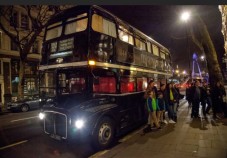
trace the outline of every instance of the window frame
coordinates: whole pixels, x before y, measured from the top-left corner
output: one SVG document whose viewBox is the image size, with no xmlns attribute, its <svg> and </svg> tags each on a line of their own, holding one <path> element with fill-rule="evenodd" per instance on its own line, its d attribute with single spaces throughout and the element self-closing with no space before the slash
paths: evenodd
<svg viewBox="0 0 227 158">
<path fill-rule="evenodd" d="M 29 30 L 29 19 L 28 15 L 27 15 L 23 13 L 21 13 L 20 27 L 21 28 L 25 30 Z M 23 19 L 24 18 L 26 19 Z M 24 20 L 26 21 L 23 21 Z"/>
<path fill-rule="evenodd" d="M 160 55 L 159 47 L 157 45 L 153 44 L 152 45 L 152 49 L 153 55 L 154 55 L 159 57 Z M 158 48 L 156 49 L 157 51 L 157 55 L 155 49 L 153 48 Z"/>
<path fill-rule="evenodd" d="M 66 23 L 64 27 L 65 27 L 63 33 L 64 35 L 68 35 L 73 34 L 79 32 L 85 31 L 88 27 L 88 17 L 87 13 L 83 13 L 81 14 L 80 14 L 75 17 L 71 17 L 66 20 Z M 76 27 L 72 32 L 68 32 L 67 34 L 66 30 L 67 32 L 67 26 L 71 24 L 72 26 L 70 27 L 73 27 L 79 24 L 80 26 L 81 22 L 82 24 L 84 20 L 85 22 L 85 26 L 86 24 L 85 28 L 84 28 L 77 30 L 76 31 Z"/>
<path fill-rule="evenodd" d="M 97 32 L 110 36 L 114 38 L 117 38 L 117 28 L 116 23 L 108 18 L 105 17 L 99 14 L 95 13 L 93 13 L 91 17 L 91 27 L 93 31 Z M 92 19 L 95 17 L 93 16 L 98 16 L 98 20 L 101 16 L 102 20 L 102 24 L 101 24 L 99 24 L 98 25 L 102 25 L 102 31 L 101 29 L 100 31 L 101 26 L 99 26 L 97 28 L 99 29 L 93 28 L 96 27 L 96 26 L 94 26 L 95 23 L 93 22 L 96 20 Z M 108 26 L 107 30 L 108 28 L 108 32 L 103 31 L 107 28 L 103 28 L 104 26 L 103 24 L 106 24 L 108 25 Z M 108 21 L 105 23 L 103 23 L 103 20 Z M 110 26 L 114 28 L 109 29 L 111 28 L 110 27 Z M 113 25 L 110 25 L 107 24 L 112 24 Z M 96 24 L 97 26 L 97 24 L 96 22 Z M 109 30 L 110 30 L 111 30 L 110 32 Z"/>
<path fill-rule="evenodd" d="M 45 41 L 51 40 L 55 38 L 57 38 L 61 36 L 63 32 L 63 25 L 62 21 L 58 22 L 57 22 L 53 24 L 48 26 L 46 29 L 45 37 Z M 55 35 L 53 38 L 53 35 L 50 39 L 50 36 L 47 40 L 48 32 L 52 30 L 52 32 L 55 28 L 56 29 L 59 31 L 56 37 Z"/>
<path fill-rule="evenodd" d="M 128 43 L 128 44 L 133 45 L 135 44 L 133 35 L 128 29 L 127 30 L 124 26 L 120 25 L 118 27 L 118 38 L 122 41 Z M 127 40 L 123 40 L 123 36 L 127 36 L 128 40 L 126 41 Z M 123 35 L 122 36 L 119 34 L 123 33 Z"/>
<path fill-rule="evenodd" d="M 135 38 L 135 44 L 136 48 L 141 49 L 139 50 L 147 51 L 146 46 L 146 42 L 143 42 L 145 41 L 140 38 L 136 37 Z M 137 42 L 137 40 L 139 42 L 139 46 Z"/>
</svg>

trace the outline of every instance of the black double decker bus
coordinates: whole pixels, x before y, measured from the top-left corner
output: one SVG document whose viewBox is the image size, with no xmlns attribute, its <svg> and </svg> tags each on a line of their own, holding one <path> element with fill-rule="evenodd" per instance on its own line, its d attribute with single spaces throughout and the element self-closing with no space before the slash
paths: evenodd
<svg viewBox="0 0 227 158">
<path fill-rule="evenodd" d="M 113 141 L 115 137 L 148 121 L 145 109 L 145 101 L 143 97 L 145 90 L 150 79 L 154 79 L 158 87 L 162 81 L 164 84 L 172 74 L 170 51 L 163 46 L 137 29 L 120 19 L 111 13 L 98 6 L 76 6 L 65 11 L 50 21 L 45 30 L 45 35 L 43 45 L 42 60 L 39 69 L 40 94 L 42 106 L 42 110 L 39 116 L 43 120 L 44 132 L 54 139 L 63 140 L 76 139 L 82 136 L 90 138 L 94 147 L 101 149 L 108 147 Z"/>
</svg>

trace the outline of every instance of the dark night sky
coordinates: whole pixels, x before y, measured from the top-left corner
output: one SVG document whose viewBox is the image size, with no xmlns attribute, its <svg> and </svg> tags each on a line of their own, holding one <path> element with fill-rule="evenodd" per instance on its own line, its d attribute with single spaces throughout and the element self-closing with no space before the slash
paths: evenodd
<svg viewBox="0 0 227 158">
<path fill-rule="evenodd" d="M 221 14 L 219 10 L 217 5 L 145 5 L 114 5 L 110 6 L 101 6 L 111 12 L 117 16 L 151 37 L 170 50 L 173 60 L 173 65 L 178 64 L 180 69 L 188 69 L 188 60 L 186 32 L 185 25 L 180 19 L 180 15 L 183 10 L 189 10 L 193 13 L 194 9 L 198 12 L 203 19 L 206 24 L 211 37 L 214 43 L 216 50 L 221 58 L 224 52 L 224 44 L 223 37 L 221 31 Z M 195 45 L 190 41 L 190 50 L 191 54 L 195 52 L 199 53 Z M 193 16 L 188 23 L 188 25 L 193 24 Z"/>
</svg>

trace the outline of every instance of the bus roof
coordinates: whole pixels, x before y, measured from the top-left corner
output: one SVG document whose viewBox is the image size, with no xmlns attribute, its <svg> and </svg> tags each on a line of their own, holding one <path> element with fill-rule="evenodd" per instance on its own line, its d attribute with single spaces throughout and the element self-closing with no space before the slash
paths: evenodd
<svg viewBox="0 0 227 158">
<path fill-rule="evenodd" d="M 66 15 L 67 17 L 74 16 L 76 14 L 81 13 L 86 11 L 86 12 L 93 8 L 105 13 L 109 15 L 114 18 L 116 22 L 125 24 L 135 32 L 135 33 L 140 34 L 145 37 L 146 37 L 146 40 L 148 40 L 154 43 L 170 54 L 169 50 L 161 44 L 156 41 L 152 38 L 147 35 L 138 29 L 129 24 L 123 20 L 117 17 L 117 16 L 101 7 L 96 5 L 81 5 L 83 6 L 78 5 L 71 8 L 67 9 L 64 11 L 55 16 L 54 18 L 50 20 L 48 24 L 51 24 L 59 21 L 65 19 Z"/>
</svg>

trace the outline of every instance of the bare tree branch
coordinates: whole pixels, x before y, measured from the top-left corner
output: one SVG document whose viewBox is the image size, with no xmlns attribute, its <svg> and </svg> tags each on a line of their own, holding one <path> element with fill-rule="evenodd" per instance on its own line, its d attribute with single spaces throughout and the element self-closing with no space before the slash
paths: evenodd
<svg viewBox="0 0 227 158">
<path fill-rule="evenodd" d="M 202 53 L 204 53 L 204 49 L 202 44 L 195 36 L 195 34 L 192 28 L 190 28 L 190 33 L 192 40 L 198 47 Z"/>
</svg>

